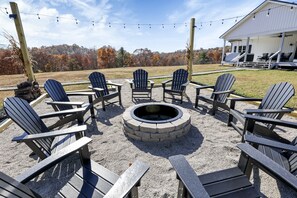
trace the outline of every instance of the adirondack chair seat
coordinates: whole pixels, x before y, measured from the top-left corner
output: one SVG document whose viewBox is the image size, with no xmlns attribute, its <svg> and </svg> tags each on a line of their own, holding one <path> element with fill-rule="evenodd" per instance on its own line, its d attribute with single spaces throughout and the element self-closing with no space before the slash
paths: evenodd
<svg viewBox="0 0 297 198">
<path fill-rule="evenodd" d="M 183 101 L 183 96 L 185 95 L 186 87 L 189 83 L 188 78 L 188 73 L 186 70 L 182 69 L 177 69 L 173 74 L 173 78 L 170 80 L 169 80 L 162 82 L 163 94 L 163 101 L 165 101 L 165 93 L 172 95 L 172 99 L 176 99 L 175 98 L 176 95 L 181 97 L 180 102 L 181 104 Z M 171 88 L 168 87 L 170 86 Z"/>
<path fill-rule="evenodd" d="M 139 69 L 133 72 L 133 79 L 129 80 L 128 81 L 128 82 L 130 85 L 132 92 L 132 101 L 133 99 L 134 98 L 150 98 L 151 101 L 152 97 L 152 91 L 154 84 L 155 83 L 151 80 L 148 80 L 148 72 L 142 69 Z"/>
<path fill-rule="evenodd" d="M 140 180 L 150 167 L 144 163 L 137 160 L 120 176 L 110 171 L 89 158 L 90 154 L 87 145 L 91 142 L 91 138 L 83 137 L 75 142 L 56 153 L 27 170 L 25 172 L 14 179 L 1 172 L 0 173 L 0 193 L 1 197 L 42 197 L 25 185 L 26 183 L 55 165 L 78 151 L 80 152 L 82 167 L 77 171 L 74 174 L 66 184 L 61 188 L 56 197 L 63 197 L 67 198 L 78 197 L 119 197 L 117 198 L 126 197 L 138 197 L 138 193 L 137 188 L 140 184 Z"/>
<path fill-rule="evenodd" d="M 283 108 L 285 104 L 289 101 L 289 99 L 295 95 L 295 91 L 293 85 L 287 82 L 281 82 L 270 86 L 263 99 L 255 98 L 228 98 L 230 101 L 230 107 L 228 121 L 228 126 L 232 126 L 240 135 L 244 136 L 244 129 L 239 126 L 236 122 L 237 121 L 241 123 L 244 127 L 246 122 L 245 115 L 249 114 L 256 115 L 269 118 L 281 119 L 285 113 L 289 113 L 293 110 L 288 108 L 286 109 Z M 260 105 L 259 105 L 258 109 L 246 109 L 242 112 L 235 109 L 236 102 L 240 102 L 238 101 L 245 102 L 250 102 L 261 101 Z M 258 125 L 258 123 L 256 127 L 259 134 L 260 133 L 265 134 L 269 136 L 274 137 L 273 129 L 275 128 L 275 125 L 271 124 Z"/>
<path fill-rule="evenodd" d="M 52 100 L 53 101 L 46 101 L 47 104 L 52 106 L 55 111 L 72 110 L 76 109 L 73 107 L 79 108 L 83 108 L 82 114 L 83 116 L 90 110 L 91 117 L 95 119 L 93 103 L 93 98 L 94 92 L 65 92 L 63 85 L 59 82 L 53 79 L 49 79 L 45 82 L 44 87 L 46 91 Z M 77 115 L 73 115 L 68 117 L 62 116 L 60 117 L 60 121 L 61 125 L 63 125 L 67 123 L 77 119 Z M 72 101 L 70 101 L 69 96 L 84 96 L 88 97 L 88 102 Z"/>
<path fill-rule="evenodd" d="M 89 79 L 91 83 L 91 86 L 88 87 L 91 89 L 95 92 L 95 100 L 92 102 L 95 104 L 99 102 L 103 103 L 102 104 L 102 108 L 104 111 L 106 110 L 105 105 L 106 107 L 105 102 L 107 102 L 110 104 L 116 103 L 114 102 L 108 102 L 108 100 L 118 97 L 119 100 L 118 101 L 120 106 L 122 106 L 121 94 L 121 90 L 122 84 L 116 83 L 114 83 L 105 79 L 105 75 L 99 72 L 93 72 L 89 75 Z M 112 86 L 117 87 L 117 91 L 113 92 L 111 92 L 108 88 L 108 86 Z"/>
<path fill-rule="evenodd" d="M 64 129 L 53 131 L 48 127 L 45 124 L 42 119 L 50 118 L 55 117 L 66 116 L 69 114 L 78 113 L 77 119 L 79 119 L 81 124 L 81 118 L 83 121 L 81 110 L 81 108 L 71 110 L 67 110 L 49 113 L 39 116 L 29 104 L 25 100 L 15 97 L 11 97 L 4 100 L 4 109 L 8 117 L 12 119 L 18 126 L 24 130 L 24 134 L 20 136 L 13 138 L 13 141 L 20 142 L 24 142 L 40 159 L 44 159 L 64 147 L 68 145 L 74 141 L 74 139 L 78 139 L 84 136 L 84 131 L 87 129 L 85 125 L 76 126 Z M 56 123 L 50 127 L 56 126 Z"/>
<path fill-rule="evenodd" d="M 256 166 L 269 174 L 275 178 L 283 181 L 295 189 L 297 189 L 297 178 L 291 175 L 287 176 L 289 172 L 285 169 L 279 168 L 280 166 L 262 153 L 246 143 L 242 143 L 237 146 L 241 151 L 240 159 L 237 167 L 222 170 L 202 175 L 197 175 L 190 165 L 182 155 L 173 156 L 169 157 L 169 160 L 177 174 L 177 179 L 179 180 L 178 195 L 177 197 L 181 198 L 192 197 L 196 198 L 201 197 L 262 197 L 255 188 L 253 184 L 249 181 L 252 165 Z"/>
<path fill-rule="evenodd" d="M 198 101 L 201 100 L 208 103 L 211 103 L 213 107 L 211 114 L 214 115 L 218 107 L 220 107 L 226 110 L 229 110 L 229 108 L 226 104 L 227 100 L 227 98 L 230 94 L 234 92 L 234 90 L 230 90 L 236 79 L 235 78 L 232 74 L 223 74 L 218 77 L 215 85 L 213 86 L 202 86 L 196 87 L 196 91 L 195 108 L 199 107 L 198 106 Z M 201 89 L 205 89 L 207 88 L 211 88 L 214 90 L 213 91 L 210 97 L 200 95 L 200 91 Z M 199 83 L 191 81 L 193 82 L 192 83 L 198 84 Z"/>
</svg>

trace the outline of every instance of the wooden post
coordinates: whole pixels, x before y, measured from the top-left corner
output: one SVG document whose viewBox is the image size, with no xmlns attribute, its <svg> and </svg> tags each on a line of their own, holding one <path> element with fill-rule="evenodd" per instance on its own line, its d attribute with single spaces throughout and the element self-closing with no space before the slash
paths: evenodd
<svg viewBox="0 0 297 198">
<path fill-rule="evenodd" d="M 190 52 L 190 56 L 188 62 L 188 63 L 189 81 L 193 80 L 192 79 L 192 69 L 193 57 L 194 51 L 193 53 L 194 43 L 194 31 L 196 26 L 195 25 L 195 18 L 193 18 L 191 19 L 190 28 L 190 44 L 189 48 Z"/>
<path fill-rule="evenodd" d="M 12 15 L 9 16 L 14 19 L 15 25 L 19 40 L 21 50 L 22 54 L 22 59 L 23 57 L 25 71 L 29 81 L 35 81 L 35 79 L 29 54 L 27 46 L 24 32 L 20 15 L 17 4 L 14 2 L 10 2 L 10 6 L 12 11 Z"/>
</svg>

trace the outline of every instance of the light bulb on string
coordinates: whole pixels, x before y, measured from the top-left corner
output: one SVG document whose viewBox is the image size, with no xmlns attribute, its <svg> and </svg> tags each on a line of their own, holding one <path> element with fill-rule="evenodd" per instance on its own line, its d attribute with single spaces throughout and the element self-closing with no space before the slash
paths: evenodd
<svg viewBox="0 0 297 198">
<path fill-rule="evenodd" d="M 95 25 L 93 20 L 92 22 L 92 26 L 94 26 Z"/>
<path fill-rule="evenodd" d="M 290 9 L 292 12 L 294 8 L 292 5 Z"/>
<path fill-rule="evenodd" d="M 254 21 L 256 17 L 256 14 L 254 12 L 253 19 Z"/>
<path fill-rule="evenodd" d="M 212 26 L 212 21 L 210 21 L 210 26 Z"/>
<path fill-rule="evenodd" d="M 224 19 L 222 19 L 222 24 L 224 24 Z"/>
<path fill-rule="evenodd" d="M 59 17 L 56 17 L 56 22 L 59 22 Z"/>
<path fill-rule="evenodd" d="M 162 28 L 164 28 L 164 24 L 162 24 Z"/>
<path fill-rule="evenodd" d="M 37 15 L 38 19 L 40 19 L 40 15 L 38 13 Z"/>
<path fill-rule="evenodd" d="M 174 22 L 174 29 L 176 27 Z"/>
<path fill-rule="evenodd" d="M 138 24 L 138 29 L 140 29 L 140 24 Z"/>
<path fill-rule="evenodd" d="M 109 27 L 111 27 L 111 23 L 109 21 Z"/>
<path fill-rule="evenodd" d="M 7 8 L 5 8 L 6 14 L 9 14 Z"/>
<path fill-rule="evenodd" d="M 236 23 L 237 23 L 238 17 L 236 17 L 235 22 Z"/>
<path fill-rule="evenodd" d="M 123 26 L 124 30 L 126 27 L 126 25 L 124 23 Z"/>
<path fill-rule="evenodd" d="M 78 24 L 78 20 L 76 18 L 75 20 L 76 24 Z"/>
<path fill-rule="evenodd" d="M 149 28 L 151 29 L 151 24 L 149 24 Z"/>
</svg>

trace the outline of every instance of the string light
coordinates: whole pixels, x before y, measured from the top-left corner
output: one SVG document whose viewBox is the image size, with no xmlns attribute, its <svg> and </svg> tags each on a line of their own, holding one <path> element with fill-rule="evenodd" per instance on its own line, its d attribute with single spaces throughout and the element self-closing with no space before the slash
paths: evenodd
<svg viewBox="0 0 297 198">
<path fill-rule="evenodd" d="M 216 20 L 208 21 L 200 21 L 196 23 L 198 24 L 200 23 L 201 28 L 203 25 L 203 23 L 208 24 L 211 26 L 215 23 L 219 23 L 224 24 L 226 20 L 227 21 L 231 20 L 235 20 L 235 23 L 237 23 L 239 19 L 243 17 L 252 16 L 252 20 L 255 20 L 256 16 L 256 14 L 258 14 L 262 12 L 266 12 L 266 16 L 270 16 L 272 10 L 282 7 L 287 6 L 289 5 L 280 5 L 272 8 L 269 8 L 255 12 L 247 14 L 248 15 L 237 16 L 226 18 Z M 178 25 L 180 25 L 184 24 L 184 27 L 187 28 L 187 23 L 177 23 L 167 24 L 163 23 L 159 24 L 140 24 L 114 23 L 109 22 L 107 25 L 110 27 L 113 25 L 117 25 L 121 26 L 125 28 L 130 25 L 135 26 L 139 29 L 143 26 L 147 26 L 151 29 L 153 25 L 161 25 L 162 29 L 164 29 L 166 24 L 166 26 L 170 26 L 174 28 Z M 60 22 L 60 19 L 71 20 L 73 20 L 73 18 L 60 16 L 53 16 L 39 13 L 37 14 L 21 12 L 20 13 L 28 15 L 37 15 L 38 19 L 41 19 L 41 16 L 49 17 L 53 17 L 56 18 L 56 22 Z M 7 8 L 0 7 L 0 11 L 4 13 L 9 14 Z M 77 22 L 80 21 L 76 18 L 74 19 L 76 24 L 81 23 L 85 22 L 83 21 Z M 91 21 L 92 26 L 95 26 L 95 23 L 103 23 L 104 25 L 104 22 L 99 22 Z M 294 10 L 294 6 L 289 6 L 290 10 L 292 11 Z M 292 4 L 296 5 L 295 3 Z M 91 22 L 86 22 L 89 23 Z"/>
</svg>

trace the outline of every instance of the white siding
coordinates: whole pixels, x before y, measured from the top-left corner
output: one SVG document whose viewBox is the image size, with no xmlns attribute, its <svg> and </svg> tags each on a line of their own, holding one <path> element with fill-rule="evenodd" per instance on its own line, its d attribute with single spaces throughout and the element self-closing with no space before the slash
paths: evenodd
<svg viewBox="0 0 297 198">
<path fill-rule="evenodd" d="M 285 6 L 283 5 L 271 3 L 267 3 L 267 5 L 265 6 L 255 14 L 255 18 L 253 21 L 253 14 L 249 16 L 249 18 L 237 27 L 232 31 L 223 37 L 228 40 L 245 38 L 263 35 L 269 35 L 277 33 L 284 32 L 297 31 L 297 10 L 296 6 L 292 11 L 290 5 Z M 267 16 L 267 10 L 270 9 L 270 14 L 271 15 Z"/>
</svg>

